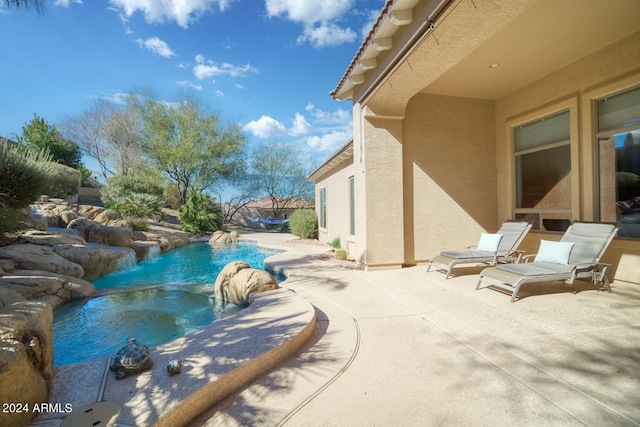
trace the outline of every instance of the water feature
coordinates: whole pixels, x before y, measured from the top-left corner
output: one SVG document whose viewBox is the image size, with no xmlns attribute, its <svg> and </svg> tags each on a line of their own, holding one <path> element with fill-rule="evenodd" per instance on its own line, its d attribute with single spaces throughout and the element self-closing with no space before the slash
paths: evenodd
<svg viewBox="0 0 640 427">
<path fill-rule="evenodd" d="M 194 243 L 174 250 L 155 258 L 150 258 L 130 268 L 112 273 L 92 282 L 99 290 L 94 296 L 75 301 L 58 308 L 54 313 L 54 366 L 113 356 L 132 337 L 151 347 L 165 343 L 209 324 L 216 319 L 235 313 L 242 308 L 232 305 L 217 307 L 213 295 L 213 284 L 220 270 L 230 261 L 243 260 L 255 268 L 263 268 L 264 259 L 276 252 L 259 248 L 255 245 L 242 243 L 231 247 L 212 248 L 206 243 Z"/>
</svg>

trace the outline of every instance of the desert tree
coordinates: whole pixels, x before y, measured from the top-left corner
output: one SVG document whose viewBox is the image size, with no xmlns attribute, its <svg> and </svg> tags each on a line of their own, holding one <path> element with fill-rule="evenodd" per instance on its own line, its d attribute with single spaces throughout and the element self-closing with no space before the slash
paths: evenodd
<svg viewBox="0 0 640 427">
<path fill-rule="evenodd" d="M 141 118 L 136 112 L 126 107 L 104 99 L 98 99 L 93 102 L 91 106 L 80 115 L 67 118 L 61 126 L 64 133 L 69 139 L 77 143 L 86 154 L 96 160 L 105 182 L 111 177 L 117 175 L 127 176 L 142 163 L 141 140 Z"/>
<path fill-rule="evenodd" d="M 292 207 L 296 201 L 314 199 L 314 186 L 306 178 L 311 169 L 307 167 L 301 152 L 293 146 L 278 142 L 273 143 L 260 145 L 255 150 L 250 162 L 250 172 L 247 176 L 247 180 L 265 196 L 270 198 L 275 218 L 279 218 L 284 210 Z"/>
<path fill-rule="evenodd" d="M 29 149 L 37 151 L 49 151 L 52 160 L 62 164 L 76 169 L 81 166 L 81 151 L 78 145 L 63 137 L 60 131 L 55 126 L 48 123 L 45 119 L 34 114 L 33 119 L 22 127 L 22 136 L 18 137 L 18 142 L 24 145 Z"/>
<path fill-rule="evenodd" d="M 243 167 L 243 151 L 245 138 L 238 124 L 223 124 L 218 114 L 212 112 L 198 99 L 183 93 L 178 95 L 178 101 L 169 103 L 158 100 L 152 91 L 139 92 L 128 95 L 128 104 L 140 114 L 142 120 L 143 140 L 142 147 L 147 160 L 165 173 L 177 190 L 180 205 L 185 204 L 190 193 L 200 193 L 204 191 L 214 191 L 216 186 Z"/>
</svg>

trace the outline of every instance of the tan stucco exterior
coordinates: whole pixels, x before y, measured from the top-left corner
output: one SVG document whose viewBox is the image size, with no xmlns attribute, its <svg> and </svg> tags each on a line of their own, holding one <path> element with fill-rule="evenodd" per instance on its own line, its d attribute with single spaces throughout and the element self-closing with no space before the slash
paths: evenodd
<svg viewBox="0 0 640 427">
<path fill-rule="evenodd" d="M 516 215 L 515 207 L 513 128 L 561 111 L 570 111 L 570 171 L 536 207 L 561 206 L 556 217 L 587 221 L 601 220 L 598 207 L 594 101 L 640 85 L 640 2 L 629 0 L 602 2 L 598 0 L 530 0 L 514 1 L 498 0 L 412 1 L 415 20 L 425 21 L 424 15 L 437 10 L 432 30 L 415 23 L 398 28 L 392 39 L 398 44 L 378 57 L 378 68 L 366 72 L 362 85 L 345 77 L 333 93 L 339 98 L 353 99 L 354 129 L 352 173 L 355 177 L 358 226 L 351 253 L 371 269 L 423 263 L 442 250 L 460 248 L 477 243 L 481 231 L 495 231 L 501 222 Z M 609 248 L 604 260 L 612 263 L 614 279 L 640 283 L 640 240 L 617 238 Z M 529 252 L 536 252 L 540 239 L 560 239 L 561 233 L 533 231 L 522 246 Z M 392 13 L 395 5 L 409 3 L 389 1 L 383 11 Z M 335 185 L 346 181 L 338 174 Z M 345 206 L 347 198 L 332 204 Z M 335 178 L 328 176 L 323 179 L 329 183 Z M 328 209 L 341 209 L 329 203 Z"/>
</svg>

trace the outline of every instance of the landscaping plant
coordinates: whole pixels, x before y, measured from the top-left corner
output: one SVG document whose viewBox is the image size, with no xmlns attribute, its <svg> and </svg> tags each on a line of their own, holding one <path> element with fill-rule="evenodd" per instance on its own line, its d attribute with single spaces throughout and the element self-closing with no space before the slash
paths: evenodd
<svg viewBox="0 0 640 427">
<path fill-rule="evenodd" d="M 213 198 L 204 193 L 194 192 L 188 198 L 186 203 L 179 208 L 179 221 L 182 229 L 185 231 L 198 234 L 205 234 L 223 229 L 222 216 L 219 207 L 215 202 Z"/>
<path fill-rule="evenodd" d="M 290 229 L 293 234 L 303 239 L 311 238 L 315 238 L 317 234 L 318 228 L 317 216 L 315 211 L 311 209 L 296 209 L 291 215 L 289 223 Z"/>
</svg>

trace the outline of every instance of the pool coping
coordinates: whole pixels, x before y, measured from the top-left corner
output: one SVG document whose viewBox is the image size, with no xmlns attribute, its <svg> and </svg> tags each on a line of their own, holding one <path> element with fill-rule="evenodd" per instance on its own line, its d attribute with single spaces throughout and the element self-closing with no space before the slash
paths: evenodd
<svg viewBox="0 0 640 427">
<path fill-rule="evenodd" d="M 151 349 L 154 365 L 151 370 L 117 381 L 108 370 L 111 358 L 58 366 L 50 401 L 62 408 L 73 408 L 70 412 L 53 412 L 41 413 L 32 422 L 32 426 L 61 426 L 65 419 L 99 402 L 116 402 L 123 408 L 118 416 L 110 421 L 120 426 L 179 426 L 184 425 L 222 399 L 245 386 L 272 369 L 302 348 L 315 331 L 315 307 L 289 289 L 281 288 L 274 291 L 255 294 L 249 307 L 178 339 Z M 175 358 L 183 362 L 183 371 L 180 375 L 169 376 L 166 369 L 167 363 Z"/>
</svg>

